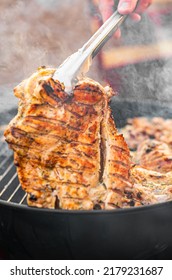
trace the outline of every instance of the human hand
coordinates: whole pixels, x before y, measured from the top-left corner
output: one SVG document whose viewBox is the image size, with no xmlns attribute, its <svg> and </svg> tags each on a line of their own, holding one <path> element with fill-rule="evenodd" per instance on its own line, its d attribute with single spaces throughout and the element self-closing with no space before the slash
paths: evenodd
<svg viewBox="0 0 172 280">
<path fill-rule="evenodd" d="M 137 22 L 140 21 L 141 17 L 140 14 L 146 10 L 152 2 L 152 0 L 120 0 L 117 8 L 119 13 L 122 14 L 130 14 L 131 18 L 135 21 Z M 99 0 L 99 9 L 102 15 L 103 21 L 105 21 L 110 17 L 113 12 L 113 10 L 114 4 L 116 0 Z M 121 33 L 119 29 L 118 29 L 115 34 L 115 37 L 118 38 L 121 36 Z"/>
</svg>

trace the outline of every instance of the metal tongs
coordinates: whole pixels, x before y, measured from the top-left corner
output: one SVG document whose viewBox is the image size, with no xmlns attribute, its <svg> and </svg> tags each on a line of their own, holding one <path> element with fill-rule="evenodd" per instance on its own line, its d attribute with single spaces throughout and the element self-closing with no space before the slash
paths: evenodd
<svg viewBox="0 0 172 280">
<path fill-rule="evenodd" d="M 81 77 L 86 73 L 87 73 L 92 63 L 92 60 L 97 54 L 104 45 L 110 38 L 113 34 L 124 21 L 128 15 L 122 15 L 115 11 L 112 15 L 97 31 L 84 45 L 84 46 L 65 60 L 55 72 L 53 76 L 54 80 L 58 80 L 65 85 L 65 91 L 70 94 L 72 91 L 72 89 Z"/>
</svg>

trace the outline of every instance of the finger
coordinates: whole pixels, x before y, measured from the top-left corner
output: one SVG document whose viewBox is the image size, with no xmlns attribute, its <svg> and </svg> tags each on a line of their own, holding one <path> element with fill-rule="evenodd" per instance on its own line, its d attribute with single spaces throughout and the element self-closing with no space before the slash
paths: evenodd
<svg viewBox="0 0 172 280">
<path fill-rule="evenodd" d="M 122 14 L 127 14 L 131 13 L 135 10 L 138 0 L 131 0 L 133 1 L 129 0 L 120 0 L 119 4 L 118 5 L 118 12 Z"/>
<path fill-rule="evenodd" d="M 136 22 L 139 22 L 141 20 L 141 16 L 140 15 L 136 13 L 133 13 L 130 15 L 132 19 Z"/>
<path fill-rule="evenodd" d="M 111 16 L 113 12 L 114 0 L 99 0 L 99 9 L 102 15 L 103 22 L 104 21 L 105 21 Z"/>
<path fill-rule="evenodd" d="M 118 39 L 121 37 L 121 30 L 118 28 L 114 35 L 115 38 Z"/>
<path fill-rule="evenodd" d="M 140 13 L 142 13 L 151 5 L 152 1 L 153 0 L 140 0 L 135 12 Z"/>
</svg>

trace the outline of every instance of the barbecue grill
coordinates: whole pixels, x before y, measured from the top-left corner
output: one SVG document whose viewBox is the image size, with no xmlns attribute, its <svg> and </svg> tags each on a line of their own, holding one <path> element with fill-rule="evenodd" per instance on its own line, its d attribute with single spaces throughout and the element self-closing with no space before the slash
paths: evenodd
<svg viewBox="0 0 172 280">
<path fill-rule="evenodd" d="M 167 202 L 150 206 L 136 207 L 129 209 L 82 211 L 77 211 L 42 209 L 28 207 L 26 201 L 26 194 L 20 187 L 13 160 L 12 152 L 8 148 L 1 135 L 0 153 L 0 239 L 3 245 L 8 252 L 10 258 L 15 259 L 117 259 L 159 259 L 157 258 L 171 259 L 172 255 L 172 202 Z M 125 125 L 127 118 L 138 116 L 161 116 L 167 118 L 172 118 L 172 107 L 155 102 L 124 102 L 113 100 L 111 105 L 116 122 L 119 128 Z M 10 120 L 15 114 L 13 111 L 13 115 L 8 114 Z"/>
<path fill-rule="evenodd" d="M 26 195 L 22 189 L 21 188 L 17 175 L 15 167 L 13 163 L 13 157 L 12 155 L 6 156 L 5 155 L 7 152 L 7 146 L 2 143 L 1 142 L 0 150 L 1 148 L 3 152 L 0 155 L 3 159 L 0 166 L 0 177 L 1 181 L 0 192 L 0 199 L 4 201 L 15 203 L 22 205 L 26 204 Z"/>
</svg>

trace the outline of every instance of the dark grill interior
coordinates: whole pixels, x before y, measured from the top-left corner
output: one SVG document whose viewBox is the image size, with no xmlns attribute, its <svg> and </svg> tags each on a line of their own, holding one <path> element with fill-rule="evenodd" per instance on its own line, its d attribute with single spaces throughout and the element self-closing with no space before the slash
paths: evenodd
<svg viewBox="0 0 172 280">
<path fill-rule="evenodd" d="M 13 161 L 13 155 L 12 151 L 9 150 L 8 146 L 4 140 L 3 135 L 3 129 L 1 129 L 0 134 L 0 200 L 6 201 L 10 203 L 10 202 L 20 204 L 26 204 L 26 195 L 25 193 L 21 188 Z"/>
</svg>

